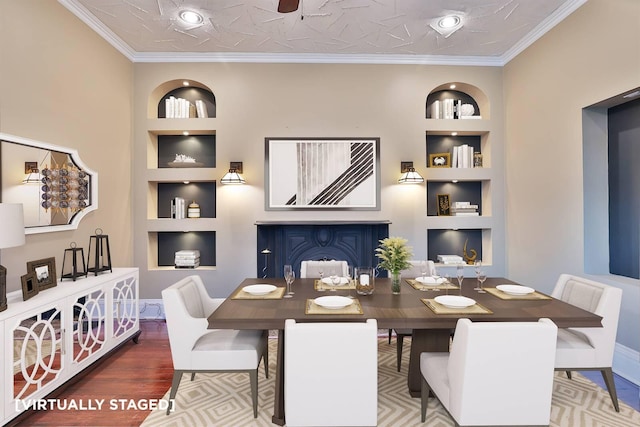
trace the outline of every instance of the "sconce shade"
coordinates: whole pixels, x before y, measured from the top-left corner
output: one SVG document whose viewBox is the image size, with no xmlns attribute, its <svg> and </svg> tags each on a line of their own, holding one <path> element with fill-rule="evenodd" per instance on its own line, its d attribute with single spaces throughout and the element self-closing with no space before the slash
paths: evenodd
<svg viewBox="0 0 640 427">
<path fill-rule="evenodd" d="M 237 171 L 236 169 L 232 168 L 230 168 L 228 173 L 225 174 L 221 180 L 222 185 L 223 184 L 245 184 L 246 181 L 244 179 Z"/>
<path fill-rule="evenodd" d="M 424 182 L 424 178 L 418 173 L 417 173 L 413 167 L 409 167 L 407 171 L 402 173 L 401 177 L 399 178 L 398 182 L 402 184 L 418 184 Z"/>
<path fill-rule="evenodd" d="M 0 249 L 24 245 L 25 241 L 23 204 L 0 203 Z"/>
<path fill-rule="evenodd" d="M 24 184 L 40 184 L 41 182 L 41 174 L 40 174 L 38 169 L 32 169 L 25 177 L 25 179 L 21 182 Z"/>
</svg>

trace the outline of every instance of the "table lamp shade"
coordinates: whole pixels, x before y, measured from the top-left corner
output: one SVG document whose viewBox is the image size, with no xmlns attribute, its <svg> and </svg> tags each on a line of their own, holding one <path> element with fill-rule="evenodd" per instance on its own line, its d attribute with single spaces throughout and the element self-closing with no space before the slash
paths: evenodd
<svg viewBox="0 0 640 427">
<path fill-rule="evenodd" d="M 13 247 L 23 245 L 25 242 L 24 217 L 22 204 L 0 203 L 0 249 Z"/>
</svg>

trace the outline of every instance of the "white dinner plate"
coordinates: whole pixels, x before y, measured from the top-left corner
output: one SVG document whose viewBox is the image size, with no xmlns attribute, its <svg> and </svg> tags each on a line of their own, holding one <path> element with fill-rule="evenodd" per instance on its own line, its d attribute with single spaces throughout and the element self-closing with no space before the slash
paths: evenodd
<svg viewBox="0 0 640 427">
<path fill-rule="evenodd" d="M 448 295 L 443 295 L 433 298 L 436 302 L 450 308 L 464 308 L 469 307 L 475 304 L 476 302 L 474 299 L 462 296 Z"/>
<path fill-rule="evenodd" d="M 330 285 L 334 285 L 330 277 L 326 277 L 321 280 L 322 283 Z M 340 277 L 340 283 L 337 285 L 345 285 L 349 283 L 349 280 L 345 277 Z"/>
<path fill-rule="evenodd" d="M 433 285 L 431 286 L 439 285 L 445 282 L 445 279 L 440 277 L 426 276 L 422 277 L 421 275 L 420 277 L 416 277 L 415 280 L 422 284 L 427 285 Z"/>
<path fill-rule="evenodd" d="M 265 295 L 270 293 L 276 290 L 277 288 L 276 286 L 268 284 L 255 284 L 253 285 L 249 285 L 242 288 L 244 292 L 254 295 Z"/>
<path fill-rule="evenodd" d="M 341 296 L 323 296 L 314 299 L 314 302 L 318 305 L 325 308 L 332 309 L 340 309 L 348 306 L 352 304 L 353 300 L 349 298 Z"/>
<path fill-rule="evenodd" d="M 508 294 L 515 295 L 526 295 L 535 292 L 534 289 L 526 286 L 505 284 L 495 286 L 497 289 Z"/>
</svg>

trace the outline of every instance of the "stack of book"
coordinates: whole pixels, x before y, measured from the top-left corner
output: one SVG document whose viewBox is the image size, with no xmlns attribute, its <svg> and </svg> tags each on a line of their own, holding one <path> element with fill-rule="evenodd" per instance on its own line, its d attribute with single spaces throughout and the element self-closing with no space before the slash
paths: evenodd
<svg viewBox="0 0 640 427">
<path fill-rule="evenodd" d="M 469 202 L 454 202 L 451 206 L 451 214 L 454 216 L 479 216 L 478 205 L 473 204 L 473 205 Z"/>
<path fill-rule="evenodd" d="M 175 261 L 174 259 L 175 268 L 195 268 L 199 267 L 200 263 L 200 254 L 199 250 L 180 250 L 175 253 Z"/>
<path fill-rule="evenodd" d="M 466 144 L 461 145 L 453 147 L 452 151 L 452 155 L 451 168 L 474 168 L 474 148 Z"/>
<path fill-rule="evenodd" d="M 437 258 L 439 263 L 446 264 L 464 264 L 463 258 L 461 256 L 455 255 L 438 255 Z"/>
<path fill-rule="evenodd" d="M 435 119 L 481 119 L 481 116 L 477 115 L 464 115 L 462 112 L 462 99 L 444 99 L 434 101 L 431 105 L 431 114 L 430 118 Z"/>
<path fill-rule="evenodd" d="M 187 100 L 182 98 L 178 98 L 171 96 L 165 100 L 165 118 L 191 118 L 196 117 L 196 107 Z"/>
</svg>

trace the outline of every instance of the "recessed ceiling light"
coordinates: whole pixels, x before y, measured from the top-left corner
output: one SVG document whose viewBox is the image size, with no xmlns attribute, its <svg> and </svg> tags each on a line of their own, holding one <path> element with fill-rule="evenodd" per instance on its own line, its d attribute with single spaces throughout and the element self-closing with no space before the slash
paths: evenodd
<svg viewBox="0 0 640 427">
<path fill-rule="evenodd" d="M 449 89 L 455 89 L 456 87 L 456 85 L 455 84 L 451 84 L 449 87 L 451 88 Z"/>
<path fill-rule="evenodd" d="M 459 29 L 463 27 L 464 23 L 464 14 L 460 13 L 455 13 L 431 20 L 429 26 L 446 38 L 450 36 Z"/>
<path fill-rule="evenodd" d="M 183 86 L 190 86 L 190 82 L 186 80 L 184 81 L 183 82 Z"/>
<path fill-rule="evenodd" d="M 189 10 L 185 10 L 179 13 L 179 15 L 182 20 L 190 24 L 199 24 L 203 22 L 203 16 L 200 14 L 196 12 Z"/>
<path fill-rule="evenodd" d="M 451 136 L 457 136 L 458 134 L 458 132 L 454 132 L 456 131 L 452 132 L 451 131 Z"/>
<path fill-rule="evenodd" d="M 455 15 L 449 15 L 439 19 L 438 24 L 439 27 L 445 29 L 450 29 L 455 27 L 461 23 L 461 19 L 459 16 Z"/>
<path fill-rule="evenodd" d="M 182 132 L 184 136 L 188 136 L 189 134 L 189 132 L 188 131 L 184 131 Z"/>
</svg>

